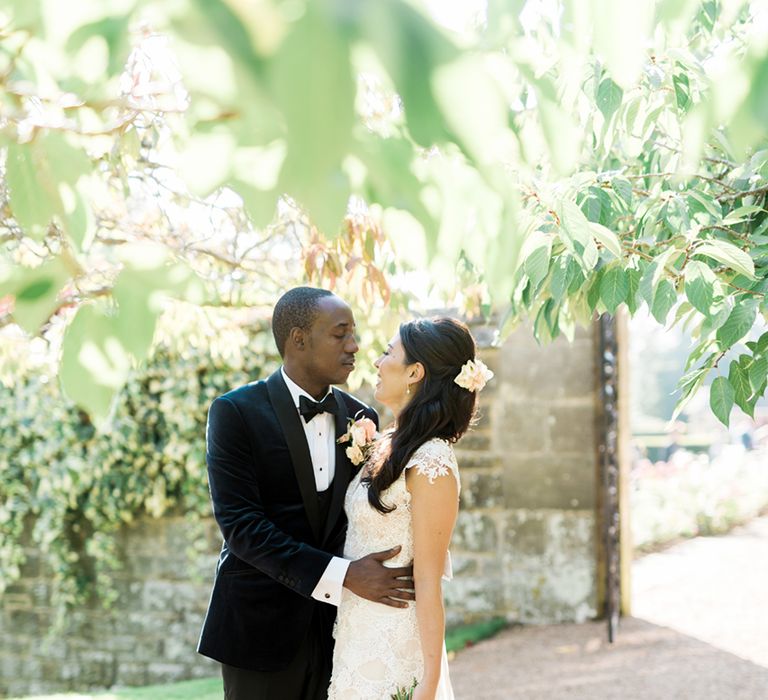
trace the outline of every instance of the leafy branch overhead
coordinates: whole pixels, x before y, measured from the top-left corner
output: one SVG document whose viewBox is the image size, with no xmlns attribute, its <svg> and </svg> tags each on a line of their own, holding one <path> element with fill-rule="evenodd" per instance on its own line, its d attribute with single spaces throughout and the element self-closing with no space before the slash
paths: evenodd
<svg viewBox="0 0 768 700">
<path fill-rule="evenodd" d="M 243 3 L 235 0 L 139 1 L 122 5 L 120 15 L 95 0 L 69 6 L 13 0 L 3 12 L 0 123 L 7 148 L 2 238 L 9 250 L 0 279 L 0 311 L 32 333 L 64 307 L 77 310 L 62 366 L 95 371 L 95 356 L 112 381 L 87 408 L 103 414 L 128 365 L 146 355 L 158 310 L 157 291 L 199 303 L 221 299 L 221 286 L 212 292 L 205 274 L 213 257 L 231 259 L 242 247 L 217 252 L 207 239 L 195 207 L 180 226 L 177 210 L 160 212 L 158 222 L 174 221 L 174 235 L 151 238 L 166 254 L 153 257 L 111 243 L 149 214 L 131 198 L 141 181 L 147 201 L 163 187 L 204 208 L 217 201 L 223 217 L 244 209 L 250 219 L 233 227 L 256 233 L 275 220 L 277 201 L 295 201 L 326 241 L 338 237 L 352 196 L 372 207 L 373 229 L 396 242 L 400 259 L 428 263 L 437 278 L 458 264 L 481 271 L 489 300 L 512 322 L 528 315 L 541 342 L 589 321 L 595 313 L 647 308 L 661 324 L 685 323 L 696 339 L 681 386 L 681 404 L 716 373 L 710 393 L 713 411 L 726 423 L 733 404 L 750 414 L 766 389 L 766 296 L 768 259 L 768 102 L 765 98 L 768 50 L 764 37 L 766 3 L 649 3 L 563 0 L 551 15 L 538 3 L 489 1 L 485 15 L 461 33 L 437 26 L 417 0 Z M 106 184 L 122 190 L 132 207 L 110 217 L 98 208 Z M 141 332 L 134 337 L 119 331 L 118 318 L 132 318 Z M 208 237 L 221 223 L 220 213 L 211 213 Z M 103 297 L 105 315 L 92 300 Z"/>
</svg>

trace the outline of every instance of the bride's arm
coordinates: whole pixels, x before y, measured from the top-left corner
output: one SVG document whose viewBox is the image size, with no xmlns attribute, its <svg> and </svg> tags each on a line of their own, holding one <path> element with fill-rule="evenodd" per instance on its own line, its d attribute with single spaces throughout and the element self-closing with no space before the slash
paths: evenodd
<svg viewBox="0 0 768 700">
<path fill-rule="evenodd" d="M 416 614 L 424 662 L 424 676 L 419 681 L 416 697 L 433 698 L 439 682 L 445 630 L 445 617 L 441 584 L 449 543 L 458 512 L 458 482 L 449 468 L 439 476 L 422 472 L 417 465 L 406 473 L 408 489 L 411 493 L 411 503 L 414 545 L 414 580 L 416 595 Z"/>
</svg>

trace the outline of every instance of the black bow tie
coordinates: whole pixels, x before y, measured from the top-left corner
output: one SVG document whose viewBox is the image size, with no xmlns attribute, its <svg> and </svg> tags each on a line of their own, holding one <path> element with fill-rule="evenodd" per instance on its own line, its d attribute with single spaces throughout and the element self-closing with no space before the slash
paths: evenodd
<svg viewBox="0 0 768 700">
<path fill-rule="evenodd" d="M 303 395 L 299 397 L 299 413 L 307 423 L 318 414 L 325 412 L 332 414 L 338 414 L 338 404 L 333 394 L 328 394 L 322 401 L 318 402 L 314 401 Z"/>
</svg>

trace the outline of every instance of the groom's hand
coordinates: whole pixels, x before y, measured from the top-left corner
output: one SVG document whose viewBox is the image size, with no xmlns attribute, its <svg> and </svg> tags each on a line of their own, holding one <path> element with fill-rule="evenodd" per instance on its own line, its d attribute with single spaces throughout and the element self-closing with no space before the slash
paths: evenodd
<svg viewBox="0 0 768 700">
<path fill-rule="evenodd" d="M 397 555 L 401 549 L 399 545 L 391 549 L 373 553 L 350 563 L 343 585 L 351 591 L 360 597 L 394 607 L 403 608 L 408 606 L 407 600 L 415 600 L 415 596 L 412 586 L 413 566 L 399 567 L 385 567 L 383 562 Z M 409 577 L 408 581 L 400 580 L 404 577 Z"/>
</svg>

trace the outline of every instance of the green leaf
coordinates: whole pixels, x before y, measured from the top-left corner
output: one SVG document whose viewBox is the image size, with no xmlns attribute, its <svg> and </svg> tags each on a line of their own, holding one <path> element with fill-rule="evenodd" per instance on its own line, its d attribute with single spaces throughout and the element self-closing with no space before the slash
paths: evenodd
<svg viewBox="0 0 768 700">
<path fill-rule="evenodd" d="M 410 134 L 419 145 L 427 148 L 451 138 L 433 91 L 432 77 L 437 67 L 453 60 L 459 55 L 458 47 L 428 19 L 407 3 L 400 0 L 381 2 L 377 0 L 361 0 L 355 4 L 360 23 L 359 29 L 365 40 L 371 44 L 392 80 L 403 102 L 405 115 Z"/>
<path fill-rule="evenodd" d="M 673 76 L 673 84 L 675 92 L 677 106 L 682 111 L 686 111 L 690 104 L 690 89 L 688 77 L 685 73 L 679 73 Z"/>
<path fill-rule="evenodd" d="M 287 139 L 288 149 L 280 175 L 279 191 L 287 193 L 308 210 L 311 219 L 328 235 L 334 235 L 339 229 L 345 214 L 351 186 L 340 164 L 350 149 L 354 120 L 355 85 L 350 61 L 348 37 L 334 26 L 326 3 L 309 3 L 303 17 L 294 24 L 271 62 L 270 73 L 273 95 L 284 116 L 288 132 Z"/>
<path fill-rule="evenodd" d="M 622 258 L 622 251 L 621 244 L 617 235 L 608 228 L 597 223 L 591 222 L 590 227 L 592 234 L 598 242 L 600 242 L 615 258 Z"/>
<path fill-rule="evenodd" d="M 714 273 L 705 263 L 694 260 L 689 262 L 684 271 L 685 281 L 685 292 L 687 297 L 690 302 L 697 310 L 706 315 L 710 315 L 712 306 L 714 299 L 714 286 L 717 279 Z"/>
<path fill-rule="evenodd" d="M 367 170 L 366 178 L 370 200 L 410 212 L 424 227 L 429 237 L 435 240 L 437 233 L 437 223 L 434 217 L 425 206 L 421 198 L 423 184 L 414 173 L 413 164 L 417 155 L 411 142 L 404 138 L 392 137 L 384 139 L 377 136 L 368 136 L 359 139 L 355 152 L 365 165 Z"/>
<path fill-rule="evenodd" d="M 100 20 L 83 25 L 71 34 L 66 43 L 66 48 L 69 53 L 74 53 L 80 50 L 86 41 L 94 37 L 102 38 L 107 44 L 109 53 L 108 68 L 108 75 L 112 76 L 120 72 L 125 64 L 130 48 L 130 36 L 129 27 L 132 17 L 131 12 L 123 15 L 105 17 Z"/>
<path fill-rule="evenodd" d="M 712 383 L 710 390 L 710 406 L 715 416 L 726 426 L 728 426 L 730 413 L 734 403 L 734 390 L 726 377 L 717 377 Z"/>
<path fill-rule="evenodd" d="M 60 372 L 61 385 L 69 398 L 91 416 L 103 421 L 108 416 L 113 398 L 118 390 L 125 382 L 132 365 L 131 357 L 115 331 L 112 319 L 92 305 L 83 305 L 67 328 L 63 339 Z"/>
<path fill-rule="evenodd" d="M 739 207 L 729 212 L 722 221 L 722 224 L 726 226 L 742 222 L 752 216 L 753 214 L 764 211 L 763 207 L 752 205 Z"/>
<path fill-rule="evenodd" d="M 530 279 L 532 287 L 536 289 L 546 276 L 549 268 L 552 244 L 552 236 L 536 229 L 526 239 L 523 244 L 520 256 L 523 263 L 523 269 Z"/>
<path fill-rule="evenodd" d="M 732 244 L 721 240 L 712 240 L 697 247 L 695 250 L 695 255 L 704 255 L 720 262 L 739 273 L 744 275 L 754 280 L 755 274 L 754 263 L 749 254 Z"/>
<path fill-rule="evenodd" d="M 636 311 L 639 305 L 638 294 L 641 276 L 641 270 L 634 268 L 630 268 L 626 270 L 627 286 L 627 290 L 626 301 L 629 312 L 633 315 Z"/>
<path fill-rule="evenodd" d="M 626 300 L 629 289 L 629 285 L 627 275 L 618 262 L 606 268 L 600 286 L 600 297 L 609 313 L 615 314 L 616 309 L 620 304 Z"/>
<path fill-rule="evenodd" d="M 757 308 L 755 304 L 742 301 L 737 302 L 724 324 L 718 329 L 716 335 L 718 343 L 721 349 L 726 350 L 732 346 L 740 340 L 749 332 L 753 325 L 757 314 Z"/>
<path fill-rule="evenodd" d="M 623 96 L 623 89 L 607 76 L 601 82 L 598 88 L 596 103 L 598 108 L 607 121 L 614 114 L 621 104 Z"/>
<path fill-rule="evenodd" d="M 632 185 L 629 180 L 619 177 L 611 179 L 611 185 L 613 189 L 628 207 L 632 205 L 633 193 Z"/>
<path fill-rule="evenodd" d="M 0 285 L 0 297 L 9 294 L 15 296 L 13 319 L 28 333 L 35 334 L 43 323 L 48 320 L 57 307 L 59 293 L 70 277 L 67 267 L 60 258 L 56 258 L 36 268 L 16 267 L 9 279 Z"/>
<path fill-rule="evenodd" d="M 748 402 L 752 392 L 747 371 L 737 361 L 731 361 L 729 368 L 729 372 L 728 381 L 734 391 L 734 402 L 746 413 L 751 414 Z"/>
<path fill-rule="evenodd" d="M 571 264 L 574 260 L 569 255 L 563 254 L 555 258 L 552 262 L 552 276 L 550 282 L 550 292 L 552 296 L 557 302 L 561 301 L 563 296 L 568 289 L 576 270 Z"/>
<path fill-rule="evenodd" d="M 6 167 L 6 179 L 10 207 L 15 219 L 28 235 L 41 237 L 55 215 L 61 211 L 61 204 L 49 162 L 39 143 L 34 142 L 22 145 L 12 143 L 8 148 Z"/>
<path fill-rule="evenodd" d="M 591 239 L 591 231 L 589 222 L 577 204 L 570 200 L 565 200 L 561 206 L 561 227 L 566 233 L 568 240 L 580 243 L 583 249 Z"/>
<path fill-rule="evenodd" d="M 479 164 L 489 163 L 499 159 L 499 150 L 514 142 L 514 136 L 508 126 L 508 106 L 494 79 L 488 74 L 482 55 L 466 54 L 452 62 L 438 67 L 433 74 L 432 82 L 436 99 L 441 109 L 444 119 L 458 139 L 465 151 Z"/>
<path fill-rule="evenodd" d="M 749 367 L 748 371 L 749 381 L 753 393 L 754 395 L 765 382 L 768 375 L 768 357 L 763 356 L 755 359 Z"/>
<path fill-rule="evenodd" d="M 661 324 L 665 323 L 669 312 L 678 299 L 674 287 L 670 281 L 666 279 L 660 280 L 654 293 L 653 300 L 651 307 L 651 312 L 655 319 Z"/>
</svg>

